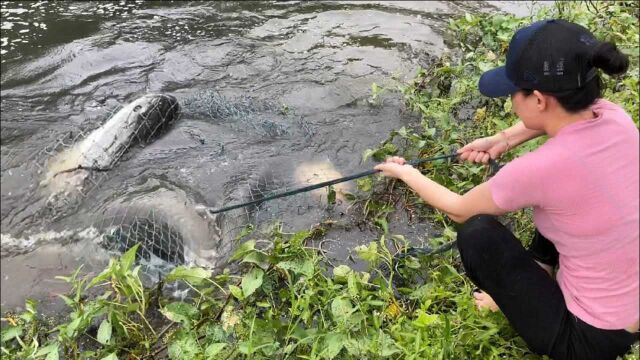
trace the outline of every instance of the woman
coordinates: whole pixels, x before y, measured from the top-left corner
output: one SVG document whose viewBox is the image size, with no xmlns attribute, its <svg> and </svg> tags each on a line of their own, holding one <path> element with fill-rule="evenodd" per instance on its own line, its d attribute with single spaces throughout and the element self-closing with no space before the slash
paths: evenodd
<svg viewBox="0 0 640 360">
<path fill-rule="evenodd" d="M 596 67 L 609 74 L 625 73 L 628 67 L 628 58 L 611 43 L 597 41 L 586 28 L 561 20 L 544 20 L 518 30 L 511 40 L 506 59 L 506 65 L 484 73 L 479 82 L 479 91 L 488 97 L 511 96 L 513 108 L 521 122 L 495 135 L 476 140 L 459 150 L 460 158 L 470 161 L 486 163 L 527 140 L 546 134 L 550 139 L 537 149 L 508 163 L 492 178 L 461 196 L 432 181 L 396 156 L 375 167 L 386 176 L 401 179 L 428 203 L 463 225 L 458 233 L 458 246 L 467 275 L 481 290 L 473 295 L 479 308 L 500 309 L 533 351 L 557 359 L 612 359 L 627 352 L 638 336 L 639 301 L 639 133 L 631 118 L 617 105 L 601 99 L 601 84 Z M 537 230 L 530 248 L 526 251 L 515 236 L 492 216 L 532 206 Z"/>
</svg>

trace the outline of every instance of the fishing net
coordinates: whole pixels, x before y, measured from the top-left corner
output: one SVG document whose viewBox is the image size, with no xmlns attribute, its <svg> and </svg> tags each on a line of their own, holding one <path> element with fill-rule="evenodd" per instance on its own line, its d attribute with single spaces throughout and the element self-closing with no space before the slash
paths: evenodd
<svg viewBox="0 0 640 360">
<path fill-rule="evenodd" d="M 179 231 L 172 227 L 163 219 L 157 218 L 154 210 L 145 215 L 141 215 L 130 218 L 124 216 L 107 218 L 103 219 L 97 226 L 103 233 L 100 244 L 108 250 L 115 252 L 121 253 L 125 252 L 137 244 L 141 244 L 137 253 L 145 260 L 150 263 L 157 263 L 157 259 L 173 264 L 182 264 L 185 262 L 184 243 L 182 236 Z"/>
<path fill-rule="evenodd" d="M 148 263 L 166 262 L 171 264 L 196 263 L 215 266 L 228 256 L 235 241 L 251 223 L 254 229 L 260 229 L 274 224 L 275 220 L 295 216 L 308 222 L 298 224 L 298 228 L 305 228 L 317 222 L 325 210 L 342 201 L 340 197 L 331 199 L 332 189 L 319 189 L 310 194 L 276 200 L 214 215 L 202 210 L 202 198 L 183 191 L 180 186 L 161 180 L 133 188 L 140 196 L 124 192 L 118 195 L 129 200 L 113 204 L 117 211 L 97 204 L 87 207 L 87 203 L 104 201 L 107 195 L 96 196 L 94 192 L 104 186 L 109 177 L 128 156 L 137 156 L 131 149 L 139 144 L 149 143 L 168 128 L 182 116 L 236 128 L 243 133 L 250 132 L 272 137 L 289 134 L 294 127 L 305 136 L 311 135 L 314 130 L 289 111 L 276 103 L 243 96 L 231 99 L 213 90 L 199 91 L 182 100 L 182 107 L 173 96 L 156 95 L 145 102 L 136 101 L 110 110 L 101 126 L 92 126 L 81 129 L 71 128 L 60 134 L 53 143 L 27 157 L 16 147 L 2 146 L 2 173 L 28 163 L 36 165 L 36 180 L 46 179 L 41 185 L 50 187 L 46 204 L 35 215 L 45 227 L 72 218 L 80 229 L 92 228 L 100 231 L 99 242 L 106 250 L 121 253 L 138 244 L 141 258 Z M 327 160 L 304 165 L 299 175 L 294 168 L 249 169 L 255 176 L 236 175 L 222 195 L 219 205 L 223 206 L 266 198 L 274 194 L 340 177 Z M 121 120 L 118 126 L 108 126 L 113 119 L 131 113 L 131 118 Z M 81 209 L 99 209 L 89 213 L 77 212 Z M 294 174 L 293 178 L 281 178 L 282 173 Z M 109 191 L 113 191 L 113 184 L 109 181 Z M 101 131 L 100 137 L 95 136 L 95 131 Z M 122 184 L 123 189 L 131 186 Z"/>
<path fill-rule="evenodd" d="M 27 194 L 20 204 L 24 208 L 3 209 L 3 228 L 12 228 L 11 220 L 19 228 L 20 223 L 27 223 L 26 218 L 45 228 L 59 220 L 75 213 L 83 202 L 108 176 L 108 171 L 114 169 L 129 150 L 139 144 L 146 144 L 168 129 L 180 116 L 180 106 L 175 97 L 167 95 L 146 95 L 128 104 L 115 108 L 108 112 L 106 121 L 100 126 L 91 126 L 81 129 L 71 128 L 58 135 L 55 141 L 36 152 L 32 150 L 37 144 L 51 142 L 43 138 L 51 135 L 47 131 L 43 131 L 24 141 L 24 148 L 2 144 L 2 164 L 3 188 L 14 186 L 26 186 L 20 183 L 27 175 L 39 183 L 30 186 L 38 189 Z M 138 234 L 143 232 L 142 221 L 123 226 L 122 234 Z M 11 136 L 5 136 L 2 140 L 11 140 Z M 32 206 L 23 206 L 23 203 L 36 204 Z"/>
<path fill-rule="evenodd" d="M 184 112 L 188 117 L 205 119 L 218 124 L 228 124 L 233 128 L 245 132 L 249 130 L 271 137 L 276 137 L 290 134 L 288 119 L 290 115 L 288 109 L 273 102 L 258 99 L 244 95 L 235 99 L 231 99 L 214 90 L 203 90 L 196 93 L 183 101 Z"/>
<path fill-rule="evenodd" d="M 217 267 L 223 265 L 241 236 L 250 229 L 254 238 L 263 236 L 268 239 L 268 233 L 278 220 L 295 218 L 299 221 L 294 228 L 308 228 L 317 223 L 330 212 L 333 206 L 338 206 L 340 194 L 334 204 L 329 203 L 328 189 L 318 189 L 314 195 L 306 194 L 278 199 L 266 202 L 261 202 L 264 198 L 302 186 L 300 181 L 279 180 L 270 175 L 260 174 L 252 178 L 232 180 L 229 189 L 221 195 L 220 205 L 225 206 L 254 201 L 259 201 L 255 204 L 215 214 L 210 213 L 211 208 L 198 201 L 198 197 L 184 192 L 176 186 L 165 181 L 153 180 L 149 184 L 137 186 L 136 191 L 142 193 L 137 197 L 129 197 L 129 204 L 111 204 L 120 211 L 114 215 L 102 215 L 101 220 L 94 226 L 106 234 L 102 242 L 103 246 L 112 251 L 123 252 L 140 242 L 140 253 L 147 260 L 151 260 L 155 257 L 173 264 L 194 263 L 212 267 Z M 333 174 L 329 171 L 316 175 L 311 181 L 318 182 Z M 133 204 L 145 204 L 137 207 Z"/>
</svg>

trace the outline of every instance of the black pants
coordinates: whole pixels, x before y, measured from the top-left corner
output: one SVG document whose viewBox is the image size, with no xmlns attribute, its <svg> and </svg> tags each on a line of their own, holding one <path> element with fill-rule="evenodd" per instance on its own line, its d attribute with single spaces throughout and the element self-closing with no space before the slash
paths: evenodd
<svg viewBox="0 0 640 360">
<path fill-rule="evenodd" d="M 505 227 L 492 216 L 478 215 L 469 219 L 458 232 L 458 246 L 467 275 L 480 288 L 491 296 L 517 332 L 525 341 L 532 351 L 540 355 L 547 355 L 556 360 L 566 359 L 597 360 L 613 359 L 626 353 L 638 337 L 638 333 L 632 334 L 624 330 L 605 330 L 596 328 L 584 322 L 575 316 L 567 309 L 563 295 L 557 283 L 535 260 L 553 266 L 557 265 L 558 255 L 554 245 L 537 232 L 529 250 L 525 249 L 517 238 Z"/>
</svg>

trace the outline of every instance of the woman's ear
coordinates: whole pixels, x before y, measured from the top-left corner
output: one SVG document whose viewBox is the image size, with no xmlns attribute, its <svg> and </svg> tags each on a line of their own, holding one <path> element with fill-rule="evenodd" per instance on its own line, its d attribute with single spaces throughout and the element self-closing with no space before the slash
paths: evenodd
<svg viewBox="0 0 640 360">
<path fill-rule="evenodd" d="M 534 90 L 532 94 L 536 99 L 536 106 L 538 110 L 542 112 L 543 111 L 547 109 L 549 104 L 548 101 L 549 101 L 546 96 L 537 90 Z"/>
</svg>

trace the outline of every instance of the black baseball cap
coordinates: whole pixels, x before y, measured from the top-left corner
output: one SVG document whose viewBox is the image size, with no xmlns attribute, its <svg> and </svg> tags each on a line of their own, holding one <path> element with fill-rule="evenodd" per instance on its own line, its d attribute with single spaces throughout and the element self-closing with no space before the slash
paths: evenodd
<svg viewBox="0 0 640 360">
<path fill-rule="evenodd" d="M 506 58 L 506 65 L 484 72 L 479 81 L 479 89 L 482 94 L 489 97 L 509 96 L 520 89 L 538 90 L 545 93 L 556 94 L 565 93 L 582 87 L 597 75 L 596 68 L 590 63 L 591 55 L 594 48 L 599 42 L 587 29 L 577 24 L 558 19 L 539 21 L 518 30 L 513 36 L 510 42 Z"/>
</svg>

